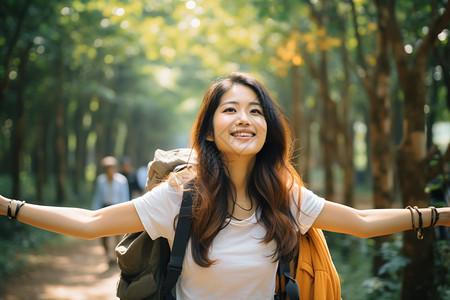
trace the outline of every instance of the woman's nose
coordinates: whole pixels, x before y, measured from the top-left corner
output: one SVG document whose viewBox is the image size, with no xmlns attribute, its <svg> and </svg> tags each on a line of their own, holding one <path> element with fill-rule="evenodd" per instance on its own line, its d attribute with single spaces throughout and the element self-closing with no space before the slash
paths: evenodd
<svg viewBox="0 0 450 300">
<path fill-rule="evenodd" d="M 251 123 L 250 117 L 246 112 L 242 112 L 238 114 L 236 121 L 236 125 L 243 126 L 249 126 Z"/>
</svg>

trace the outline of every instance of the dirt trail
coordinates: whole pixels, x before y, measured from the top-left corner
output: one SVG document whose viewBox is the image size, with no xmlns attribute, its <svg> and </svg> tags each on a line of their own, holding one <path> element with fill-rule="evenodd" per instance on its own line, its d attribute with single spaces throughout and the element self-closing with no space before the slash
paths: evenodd
<svg viewBox="0 0 450 300">
<path fill-rule="evenodd" d="M 54 300 L 73 300 L 96 299 L 102 300 L 119 299 L 115 296 L 115 292 L 119 271 L 117 265 L 109 266 L 106 259 L 99 240 L 88 241 L 76 240 L 67 245 L 55 248 L 51 248 L 43 254 L 30 255 L 31 266 L 22 269 L 18 274 L 3 279 L 1 283 L 0 294 L 0 300 L 33 300 L 37 299 Z"/>
</svg>

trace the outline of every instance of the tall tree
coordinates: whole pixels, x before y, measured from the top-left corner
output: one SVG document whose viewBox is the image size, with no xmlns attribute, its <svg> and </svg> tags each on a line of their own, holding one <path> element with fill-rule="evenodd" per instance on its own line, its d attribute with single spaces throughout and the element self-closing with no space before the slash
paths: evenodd
<svg viewBox="0 0 450 300">
<path fill-rule="evenodd" d="M 388 33 L 389 29 L 387 24 L 389 16 L 385 10 L 381 8 L 377 1 L 377 28 L 375 48 L 375 59 L 376 63 L 373 68 L 367 60 L 368 55 L 364 51 L 363 39 L 360 33 L 359 25 L 357 21 L 358 17 L 354 1 L 350 1 L 351 7 L 351 17 L 357 42 L 357 52 L 358 66 L 356 72 L 367 94 L 369 101 L 369 128 L 370 132 L 369 137 L 369 150 L 372 175 L 372 192 L 373 204 L 375 208 L 387 208 L 391 207 L 393 179 L 393 148 L 391 140 L 390 90 L 391 75 Z M 382 243 L 391 239 L 389 236 L 385 236 L 375 238 L 375 252 L 373 264 L 373 272 L 376 277 L 380 268 L 384 263 L 380 252 Z"/>
<path fill-rule="evenodd" d="M 307 130 L 306 122 L 303 111 L 304 103 L 303 95 L 301 92 L 301 80 L 300 69 L 298 65 L 293 64 L 291 70 L 292 101 L 293 121 L 293 127 L 295 139 L 295 147 L 296 151 L 301 150 L 301 154 L 296 154 L 294 161 L 295 166 L 302 175 L 304 180 L 308 181 L 309 172 L 308 167 L 308 160 L 304 158 L 308 157 L 308 153 L 304 147 L 310 143 L 305 139 Z"/>
<path fill-rule="evenodd" d="M 406 53 L 403 39 L 401 26 L 397 20 L 395 1 L 389 1 L 377 0 L 378 7 L 388 15 L 388 35 L 393 46 L 395 62 L 404 99 L 403 137 L 396 153 L 400 187 L 404 205 L 424 207 L 428 206 L 429 202 L 425 193 L 425 187 L 430 178 L 431 174 L 427 172 L 431 155 L 427 155 L 425 147 L 425 119 L 424 108 L 426 99 L 425 84 L 425 75 L 427 58 L 439 33 L 448 26 L 450 19 L 450 1 L 439 11 L 434 11 L 428 26 L 428 31 L 422 38 L 413 54 Z M 433 299 L 436 292 L 433 288 L 434 272 L 434 262 L 432 246 L 435 237 L 430 232 L 426 234 L 423 240 L 418 240 L 414 232 L 408 231 L 403 234 L 403 254 L 412 261 L 404 268 L 402 292 L 402 299 Z M 450 146 L 443 159 L 450 160 Z"/>
<path fill-rule="evenodd" d="M 350 74 L 350 61 L 347 38 L 348 33 L 346 28 L 347 20 L 340 14 L 337 19 L 340 26 L 340 33 L 342 65 L 343 75 L 343 79 L 341 91 L 341 104 L 339 108 L 338 131 L 342 145 L 339 149 L 339 159 L 343 168 L 344 176 L 343 182 L 344 186 L 344 203 L 352 207 L 355 205 L 354 200 L 354 161 L 354 152 L 352 134 L 352 122 L 350 117 L 351 111 L 351 98 L 350 87 L 351 83 Z"/>
<path fill-rule="evenodd" d="M 67 170 L 67 133 L 66 129 L 67 111 L 67 102 L 64 96 L 63 89 L 65 73 L 64 70 L 64 45 L 61 40 L 57 47 L 57 51 L 55 65 L 55 71 L 57 75 L 55 82 L 55 93 L 54 97 L 56 122 L 56 138 L 55 145 L 56 163 L 57 203 L 62 204 L 66 199 L 67 190 L 66 192 Z"/>
<path fill-rule="evenodd" d="M 28 43 L 20 56 L 20 62 L 18 72 L 19 77 L 17 99 L 17 117 L 14 135 L 14 142 L 11 155 L 12 159 L 13 191 L 13 197 L 19 199 L 21 196 L 20 175 L 23 165 L 23 159 L 26 139 L 25 134 L 26 118 L 25 107 L 26 75 L 28 59 L 27 58 L 29 51 L 32 45 Z"/>
<path fill-rule="evenodd" d="M 30 0 L 24 1 L 2 1 L 0 8 L 0 15 L 2 20 L 1 31 L 1 35 L 7 39 L 6 47 L 3 47 L 2 54 L 3 57 L 2 62 L 2 72 L 0 75 L 0 111 L 2 111 L 8 86 L 10 82 L 11 63 L 14 57 L 14 52 L 18 42 L 19 42 L 30 5 L 34 1 Z"/>
<path fill-rule="evenodd" d="M 329 72 L 329 45 L 327 32 L 327 28 L 329 24 L 329 17 L 328 13 L 329 5 L 329 1 L 322 1 L 319 10 L 309 1 L 305 2 L 309 4 L 311 12 L 311 20 L 316 24 L 318 33 L 318 43 L 319 61 L 317 65 L 314 65 L 313 60 L 305 49 L 300 46 L 300 50 L 307 66 L 312 76 L 317 80 L 319 88 L 319 93 L 322 99 L 322 117 L 320 131 L 320 136 L 323 165 L 325 172 L 325 196 L 331 201 L 335 200 L 335 196 L 333 164 L 336 162 L 338 145 L 336 137 L 337 137 L 338 119 L 336 103 L 333 100 L 330 93 L 331 89 L 329 83 L 330 79 Z"/>
</svg>

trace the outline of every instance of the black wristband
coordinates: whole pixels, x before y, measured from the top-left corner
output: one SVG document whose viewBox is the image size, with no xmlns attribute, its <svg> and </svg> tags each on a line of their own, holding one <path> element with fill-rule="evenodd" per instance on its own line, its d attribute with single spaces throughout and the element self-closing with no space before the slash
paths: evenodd
<svg viewBox="0 0 450 300">
<path fill-rule="evenodd" d="M 415 231 L 416 230 L 415 226 L 414 213 L 413 208 L 411 206 L 407 206 L 406 209 L 409 209 L 411 215 L 412 229 L 413 230 Z"/>
<path fill-rule="evenodd" d="M 21 208 L 25 203 L 25 201 L 10 200 L 8 204 L 7 213 L 7 217 L 11 220 L 16 220 L 18 216 L 18 214 Z M 13 215 L 12 209 L 12 205 L 15 204 L 15 208 L 14 213 Z"/>
<path fill-rule="evenodd" d="M 414 206 L 414 208 L 417 212 L 419 216 L 419 227 L 417 231 L 417 239 L 423 239 L 423 223 L 422 214 L 419 210 L 417 206 Z"/>
<path fill-rule="evenodd" d="M 430 227 L 432 227 L 436 225 L 439 219 L 439 214 L 437 210 L 434 206 L 430 206 L 429 208 L 431 209 L 431 216 Z"/>
<path fill-rule="evenodd" d="M 13 217 L 13 219 L 17 219 L 19 211 L 20 210 L 23 205 L 24 207 L 25 201 L 23 201 L 19 202 L 16 206 L 16 208 L 15 215 Z"/>
<path fill-rule="evenodd" d="M 9 200 L 8 206 L 7 209 L 7 216 L 11 221 L 13 218 L 11 208 L 12 200 Z"/>
</svg>

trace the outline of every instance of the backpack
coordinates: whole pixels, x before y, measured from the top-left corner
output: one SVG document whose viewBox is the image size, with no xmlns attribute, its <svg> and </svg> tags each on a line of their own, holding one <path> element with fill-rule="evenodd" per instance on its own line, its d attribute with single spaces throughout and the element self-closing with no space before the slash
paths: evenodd
<svg viewBox="0 0 450 300">
<path fill-rule="evenodd" d="M 299 246 L 300 250 L 298 255 L 291 261 L 292 276 L 296 282 L 300 282 L 299 289 L 299 295 L 301 300 L 341 300 L 341 296 L 340 279 L 331 257 L 326 241 L 325 237 L 321 229 L 311 227 L 305 235 L 299 234 Z M 276 284 L 284 289 L 285 285 L 280 280 Z M 293 298 L 288 294 L 287 299 L 299 299 L 297 297 Z"/>
<path fill-rule="evenodd" d="M 115 250 L 119 267 L 121 271 L 116 294 L 120 299 L 129 300 L 154 299 L 175 299 L 172 291 L 177 281 L 180 274 L 187 244 L 191 225 L 191 218 L 189 217 L 192 206 L 192 195 L 190 191 L 183 192 L 183 198 L 174 241 L 171 252 L 166 238 L 159 238 L 152 240 L 145 231 L 141 232 L 128 234 L 120 241 Z"/>
<path fill-rule="evenodd" d="M 306 234 L 300 236 L 300 250 L 298 257 L 295 261 L 296 265 L 294 278 L 299 282 L 301 282 L 299 290 L 301 299 L 328 300 L 340 300 L 341 296 L 340 281 L 338 273 L 333 263 L 326 241 L 325 237 L 321 229 L 311 227 Z"/>
<path fill-rule="evenodd" d="M 121 271 L 115 295 L 122 300 L 139 300 L 174 299 L 172 292 L 181 271 L 181 267 L 189 235 L 191 220 L 189 216 L 192 204 L 192 196 L 190 191 L 184 191 L 180 213 L 171 254 L 169 244 L 165 238 L 151 239 L 146 231 L 126 234 L 115 248 L 118 265 Z M 195 162 L 195 154 L 191 160 L 192 149 L 180 149 L 165 151 L 157 149 L 153 160 L 148 165 L 148 175 L 146 187 L 146 193 L 165 179 L 171 172 L 180 170 L 190 162 Z"/>
</svg>

